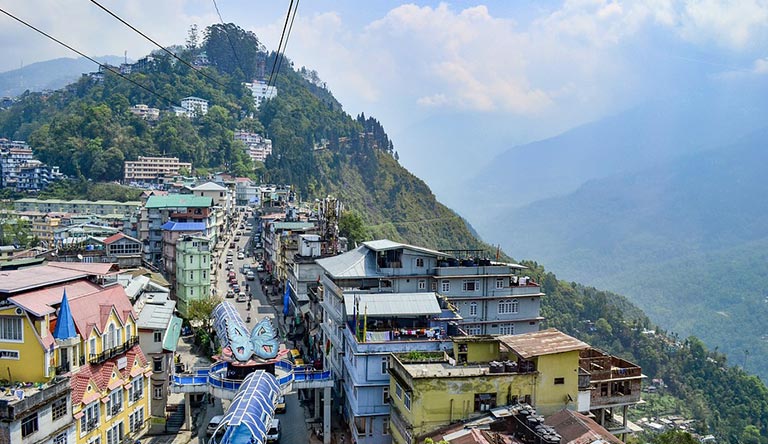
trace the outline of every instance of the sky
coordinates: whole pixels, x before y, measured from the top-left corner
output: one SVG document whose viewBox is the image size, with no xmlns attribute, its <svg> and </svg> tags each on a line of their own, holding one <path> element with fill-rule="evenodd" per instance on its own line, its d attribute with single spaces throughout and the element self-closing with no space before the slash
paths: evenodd
<svg viewBox="0 0 768 444">
<path fill-rule="evenodd" d="M 501 151 L 521 143 L 554 135 L 564 130 L 632 107 L 652 97 L 687 94 L 732 83 L 768 79 L 768 0 L 653 0 L 619 1 L 597 0 L 535 1 L 421 2 L 338 0 L 301 1 L 286 53 L 296 66 L 314 68 L 351 115 L 362 112 L 377 117 L 391 135 L 403 164 L 439 191 L 459 175 L 475 171 Z M 10 0 L 1 7 L 90 55 L 124 55 L 137 60 L 155 47 L 86 0 Z M 162 44 L 184 43 L 189 25 L 196 24 L 201 28 L 220 21 L 211 0 L 102 0 L 102 4 Z M 217 0 L 222 19 L 255 32 L 268 49 L 276 49 L 289 1 Z M 25 64 L 73 54 L 0 14 L 0 72 Z"/>
</svg>

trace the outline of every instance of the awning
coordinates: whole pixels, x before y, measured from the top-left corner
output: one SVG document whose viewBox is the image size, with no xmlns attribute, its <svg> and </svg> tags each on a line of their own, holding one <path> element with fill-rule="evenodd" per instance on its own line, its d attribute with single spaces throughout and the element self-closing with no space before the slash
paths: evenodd
<svg viewBox="0 0 768 444">
<path fill-rule="evenodd" d="M 181 333 L 182 319 L 175 316 L 172 316 L 167 327 L 163 341 L 163 349 L 170 351 L 176 351 L 177 344 Z"/>
<path fill-rule="evenodd" d="M 345 309 L 347 316 L 354 316 L 356 305 L 358 316 L 366 315 L 371 316 L 403 316 L 438 315 L 442 313 L 436 292 L 422 292 L 420 293 L 379 293 L 345 294 L 344 299 Z"/>
</svg>

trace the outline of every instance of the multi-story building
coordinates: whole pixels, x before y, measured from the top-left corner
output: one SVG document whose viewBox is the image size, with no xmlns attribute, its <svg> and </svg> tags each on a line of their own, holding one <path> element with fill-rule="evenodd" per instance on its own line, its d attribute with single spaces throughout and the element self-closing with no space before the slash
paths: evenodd
<svg viewBox="0 0 768 444">
<path fill-rule="evenodd" d="M 179 175 L 181 170 L 192 171 L 192 164 L 187 162 L 180 162 L 178 158 L 174 157 L 151 157 L 139 156 L 137 161 L 125 161 L 124 166 L 124 183 L 136 182 L 141 183 L 151 183 L 156 182 L 161 183 L 168 179 L 172 178 Z"/>
<path fill-rule="evenodd" d="M 43 199 L 25 198 L 14 201 L 14 211 L 23 212 L 60 213 L 107 215 L 127 215 L 132 214 L 138 210 L 141 206 L 141 202 L 137 201 L 129 201 L 123 202 L 104 200 L 95 201 L 77 200 Z"/>
<path fill-rule="evenodd" d="M 462 317 L 461 326 L 469 335 L 488 334 L 500 334 L 505 335 L 538 331 L 540 323 L 544 318 L 540 316 L 540 304 L 542 295 L 540 285 L 524 274 L 527 267 L 515 264 L 496 263 L 489 260 L 472 258 L 460 260 L 453 257 L 454 251 L 445 251 L 453 255 L 437 262 L 436 266 L 428 271 L 429 276 L 418 279 L 419 285 L 433 286 L 437 292 L 446 297 L 456 306 Z M 384 246 L 386 241 L 378 241 Z M 477 254 L 482 252 L 469 252 Z"/>
<path fill-rule="evenodd" d="M 159 119 L 160 110 L 157 108 L 152 108 L 145 104 L 138 104 L 129 108 L 130 112 L 135 115 L 140 117 L 145 120 L 151 121 L 155 121 Z"/>
<path fill-rule="evenodd" d="M 538 332 L 500 336 L 470 336 L 453 338 L 450 353 L 394 354 L 390 362 L 391 383 L 386 395 L 392 401 L 391 426 L 393 442 L 404 444 L 421 443 L 428 434 L 442 426 L 479 417 L 500 406 L 522 403 L 533 405 L 539 414 L 548 415 L 565 408 L 578 409 L 577 401 L 581 391 L 587 392 L 588 388 L 579 386 L 578 370 L 580 363 L 580 352 L 589 348 L 587 344 L 553 329 Z"/>
<path fill-rule="evenodd" d="M 271 86 L 266 82 L 262 80 L 255 80 L 250 83 L 247 82 L 243 85 L 250 90 L 254 99 L 254 103 L 257 108 L 262 104 L 265 100 L 273 98 L 277 95 L 277 90 L 276 86 Z"/>
<path fill-rule="evenodd" d="M 176 277 L 176 244 L 179 239 L 188 236 L 202 236 L 205 232 L 205 224 L 201 222 L 175 222 L 169 221 L 162 225 L 162 241 L 164 274 L 171 285 L 171 289 L 175 289 Z"/>
<path fill-rule="evenodd" d="M 187 236 L 178 240 L 176 246 L 176 295 L 179 313 L 186 318 L 189 304 L 194 300 L 206 299 L 211 293 L 211 240 L 205 237 L 193 236 Z"/>
<path fill-rule="evenodd" d="M 583 384 L 589 387 L 584 400 L 579 400 L 580 405 L 586 405 L 586 408 L 579 408 L 580 412 L 594 415 L 596 422 L 614 434 L 620 435 L 623 441 L 627 433 L 633 433 L 627 422 L 627 409 L 641 401 L 641 382 L 644 377 L 639 366 L 626 360 L 613 356 L 594 348 L 581 351 L 579 374 Z M 621 414 L 614 414 L 618 410 Z"/>
<path fill-rule="evenodd" d="M 246 177 L 239 177 L 235 179 L 235 205 L 242 206 L 250 205 L 254 206 L 258 204 L 258 187 L 254 184 L 252 180 Z"/>
<path fill-rule="evenodd" d="M 65 262 L 108 263 L 115 263 L 122 269 L 138 267 L 142 265 L 142 257 L 143 245 L 139 240 L 119 232 L 107 237 L 97 237 L 89 236 L 85 237 L 69 238 L 57 244 L 56 253 L 50 255 L 49 260 Z"/>
<path fill-rule="evenodd" d="M 212 198 L 190 195 L 170 194 L 165 196 L 151 196 L 142 209 L 139 224 L 139 239 L 145 242 L 144 255 L 145 260 L 160 266 L 162 256 L 163 224 L 169 221 L 182 223 L 191 222 L 199 222 L 205 225 L 203 235 L 211 238 L 215 244 L 217 237 L 216 229 L 217 223 L 216 213 L 213 207 Z"/>
<path fill-rule="evenodd" d="M 57 377 L 68 376 L 72 396 L 65 396 L 64 391 L 53 393 L 48 404 L 44 398 L 40 412 L 21 419 L 21 436 L 37 433 L 29 442 L 82 443 L 104 442 L 111 443 L 134 440 L 143 433 L 149 405 L 145 389 L 151 369 L 138 344 L 135 315 L 123 288 L 118 285 L 102 286 L 111 282 L 113 264 L 53 264 L 6 272 L 0 279 L 0 296 L 8 303 L 0 312 L 0 321 L 3 325 L 0 342 L 6 360 L 4 365 L 16 381 L 57 381 Z M 48 436 L 39 434 L 41 425 L 45 423 Z"/>
<path fill-rule="evenodd" d="M 264 162 L 268 156 L 272 154 L 272 141 L 261 136 L 261 135 L 244 131 L 235 131 L 233 139 L 242 141 L 246 145 L 246 150 L 250 158 L 255 162 Z"/>
<path fill-rule="evenodd" d="M 133 308 L 138 312 L 137 325 L 140 345 L 152 367 L 148 389 L 151 394 L 150 409 L 148 413 L 152 419 L 150 423 L 149 433 L 165 433 L 165 416 L 167 404 L 169 375 L 172 373 L 173 355 L 176 349 L 181 330 L 181 319 L 173 315 L 176 302 L 171 300 L 167 291 L 163 292 L 155 290 L 141 293 Z"/>
<path fill-rule="evenodd" d="M 379 248 L 380 244 L 367 243 L 354 250 L 337 256 L 316 260 L 325 273 L 321 276 L 323 320 L 320 324 L 324 335 L 322 344 L 326 344 L 325 367 L 332 370 L 336 382 L 334 402 L 349 420 L 348 427 L 354 439 L 383 444 L 389 443 L 389 384 L 388 363 L 390 353 L 409 353 L 438 352 L 452 346 L 446 336 L 460 334 L 455 322 L 460 318 L 445 300 L 428 287 L 421 288 L 417 285 L 418 277 L 426 274 L 416 266 L 416 258 L 423 259 L 422 267 L 436 267 L 437 258 L 446 256 L 440 252 L 403 244 L 391 244 L 388 249 Z"/>
<path fill-rule="evenodd" d="M 32 149 L 23 141 L 11 141 L 7 139 L 0 139 L 0 186 L 3 188 L 15 188 L 19 175 L 21 166 L 34 159 Z"/>
<path fill-rule="evenodd" d="M 58 178 L 60 175 L 57 167 L 50 167 L 38 160 L 30 160 L 25 163 L 20 165 L 18 171 L 18 177 L 15 186 L 16 191 L 38 191 L 42 190 L 52 181 Z"/>
<path fill-rule="evenodd" d="M 217 239 L 221 237 L 225 231 L 229 229 L 228 224 L 228 217 L 234 209 L 234 197 L 231 191 L 226 187 L 210 181 L 191 188 L 190 190 L 194 195 L 202 197 L 209 197 L 213 200 L 213 205 L 216 216 L 216 224 L 214 234 Z"/>
<path fill-rule="evenodd" d="M 297 235 L 306 231 L 314 229 L 316 225 L 314 222 L 300 221 L 274 221 L 266 223 L 264 231 L 262 235 L 263 239 L 264 258 L 267 263 L 267 270 L 271 272 L 279 281 L 284 282 L 287 278 L 287 274 L 288 258 L 293 256 L 298 250 Z"/>
<path fill-rule="evenodd" d="M 187 117 L 191 118 L 203 116 L 207 114 L 209 104 L 207 100 L 197 97 L 192 96 L 181 99 L 181 106 L 185 111 Z"/>
</svg>

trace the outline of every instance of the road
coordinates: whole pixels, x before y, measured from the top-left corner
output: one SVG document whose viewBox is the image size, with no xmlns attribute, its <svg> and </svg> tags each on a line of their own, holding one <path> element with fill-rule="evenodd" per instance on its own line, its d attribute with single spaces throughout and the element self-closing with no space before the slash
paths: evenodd
<svg viewBox="0 0 768 444">
<path fill-rule="evenodd" d="M 229 251 L 233 251 L 233 263 L 238 281 L 244 292 L 245 284 L 249 284 L 249 289 L 246 293 L 251 300 L 251 307 L 249 311 L 247 302 L 236 302 L 236 298 L 226 298 L 237 310 L 245 322 L 251 316 L 251 322 L 245 323 L 249 328 L 265 317 L 273 318 L 273 327 L 280 329 L 279 338 L 284 342 L 285 334 L 279 322 L 274 318 L 279 314 L 277 309 L 270 304 L 268 298 L 263 294 L 258 277 L 252 281 L 247 281 L 245 276 L 242 272 L 242 266 L 247 263 L 252 266 L 255 272 L 255 259 L 251 256 L 241 260 L 237 258 L 238 246 L 242 252 L 252 250 L 250 244 L 252 234 L 245 225 L 248 221 L 255 227 L 257 222 L 251 218 L 247 220 L 243 218 L 237 224 L 233 224 L 235 232 L 242 231 L 239 241 L 235 242 L 231 240 L 224 246 Z M 276 418 L 280 419 L 282 431 L 280 443 L 285 444 L 305 444 L 310 442 L 304 409 L 299 401 L 298 396 L 295 392 L 286 396 L 286 413 L 276 414 Z M 225 269 L 226 259 L 226 251 L 222 256 L 224 266 L 218 271 L 217 291 L 219 295 L 226 295 L 229 285 L 227 281 L 228 270 Z M 235 248 L 228 248 L 234 242 Z M 234 240 L 234 232 L 229 237 Z M 239 228 L 242 223 L 243 229 Z"/>
</svg>

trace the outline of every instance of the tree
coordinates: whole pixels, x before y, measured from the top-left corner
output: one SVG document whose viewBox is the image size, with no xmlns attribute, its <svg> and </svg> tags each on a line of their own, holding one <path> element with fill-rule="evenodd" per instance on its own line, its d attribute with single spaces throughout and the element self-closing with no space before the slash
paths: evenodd
<svg viewBox="0 0 768 444">
<path fill-rule="evenodd" d="M 207 333 L 211 333 L 212 329 L 212 311 L 222 300 L 218 297 L 211 296 L 203 299 L 197 299 L 190 302 L 187 309 L 187 317 L 193 324 L 200 325 Z"/>
<path fill-rule="evenodd" d="M 185 45 L 187 50 L 192 51 L 196 49 L 199 45 L 199 37 L 198 28 L 197 24 L 192 24 L 188 31 L 188 36 Z"/>
<path fill-rule="evenodd" d="M 225 24 L 215 24 L 206 28 L 203 47 L 211 64 L 220 70 L 238 78 L 239 81 L 250 81 L 255 78 L 259 57 L 263 57 L 264 47 L 253 32 L 247 31 L 232 23 Z"/>
<path fill-rule="evenodd" d="M 652 444 L 699 444 L 697 440 L 689 433 L 680 431 L 671 430 L 663 433 L 653 438 Z"/>
<path fill-rule="evenodd" d="M 362 216 L 357 211 L 346 211 L 342 213 L 339 223 L 339 227 L 340 235 L 347 238 L 350 244 L 364 241 L 369 239 L 369 232 L 364 223 Z"/>
</svg>

